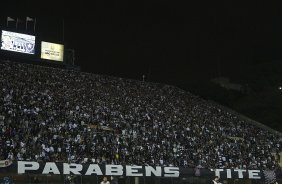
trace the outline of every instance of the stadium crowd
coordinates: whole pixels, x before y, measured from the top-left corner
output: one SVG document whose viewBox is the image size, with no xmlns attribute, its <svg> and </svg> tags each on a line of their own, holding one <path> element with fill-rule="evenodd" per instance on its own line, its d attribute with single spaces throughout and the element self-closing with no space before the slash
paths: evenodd
<svg viewBox="0 0 282 184">
<path fill-rule="evenodd" d="M 243 168 L 274 169 L 278 167 L 279 158 L 272 154 L 281 151 L 282 138 L 255 126 L 216 105 L 175 87 L 163 85 L 72 71 L 5 61 L 0 61 L 0 160 L 8 159 L 15 160 L 58 161 L 82 163 L 100 163 L 173 166 L 188 167 L 200 166 L 206 168 Z"/>
</svg>

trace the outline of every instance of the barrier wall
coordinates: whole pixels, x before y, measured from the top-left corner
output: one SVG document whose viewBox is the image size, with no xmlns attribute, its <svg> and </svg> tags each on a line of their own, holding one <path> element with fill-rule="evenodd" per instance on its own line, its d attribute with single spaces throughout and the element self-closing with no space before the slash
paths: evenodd
<svg viewBox="0 0 282 184">
<path fill-rule="evenodd" d="M 20 161 L 12 163 L 5 161 L 0 168 L 0 183 L 4 183 L 4 180 L 7 179 L 11 181 L 11 183 L 54 183 L 52 184 L 61 183 L 73 183 L 77 184 L 92 183 L 100 183 L 105 175 L 110 181 L 110 176 L 114 176 L 119 182 L 119 184 L 123 183 L 126 184 L 145 184 L 149 183 L 156 184 L 185 184 L 191 183 L 199 184 L 210 183 L 216 175 L 220 177 L 220 182 L 223 183 L 241 183 L 239 184 L 250 183 L 259 184 L 273 181 L 282 182 L 281 170 L 270 171 L 235 169 L 215 169 L 187 168 L 171 167 L 149 166 L 134 166 L 95 164 L 76 164 L 48 162 L 44 163 L 25 161 Z"/>
</svg>

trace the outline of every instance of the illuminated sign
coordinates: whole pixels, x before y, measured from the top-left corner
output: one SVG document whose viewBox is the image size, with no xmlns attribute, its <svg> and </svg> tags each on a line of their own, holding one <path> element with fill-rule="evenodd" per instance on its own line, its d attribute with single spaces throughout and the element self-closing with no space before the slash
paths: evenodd
<svg viewBox="0 0 282 184">
<path fill-rule="evenodd" d="M 63 61 L 64 57 L 64 45 L 52 43 L 46 42 L 41 42 L 41 58 L 44 59 L 52 60 L 57 61 Z"/>
<path fill-rule="evenodd" d="M 24 34 L 6 31 L 2 30 L 1 43 L 1 49 L 4 50 L 17 52 L 29 54 L 35 54 L 35 36 Z"/>
</svg>

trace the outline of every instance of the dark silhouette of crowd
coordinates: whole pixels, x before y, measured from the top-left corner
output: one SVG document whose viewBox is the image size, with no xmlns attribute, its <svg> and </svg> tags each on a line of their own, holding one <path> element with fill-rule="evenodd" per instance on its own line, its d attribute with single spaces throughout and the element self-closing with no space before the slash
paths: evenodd
<svg viewBox="0 0 282 184">
<path fill-rule="evenodd" d="M 6 61 L 0 61 L 0 160 L 8 159 L 13 160 L 55 161 L 59 162 L 125 164 L 191 167 L 200 166 L 204 168 L 237 168 L 274 169 L 278 167 L 278 160 L 273 153 L 281 152 L 282 138 L 268 131 L 255 126 L 215 104 L 172 86 L 92 74 Z"/>
</svg>

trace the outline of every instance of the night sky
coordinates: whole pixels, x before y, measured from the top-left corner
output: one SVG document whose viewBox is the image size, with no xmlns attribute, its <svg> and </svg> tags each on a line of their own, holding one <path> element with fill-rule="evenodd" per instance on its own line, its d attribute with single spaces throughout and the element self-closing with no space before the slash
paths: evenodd
<svg viewBox="0 0 282 184">
<path fill-rule="evenodd" d="M 64 42 L 67 48 L 73 48 L 76 52 L 76 64 L 84 71 L 130 78 L 141 79 L 143 74 L 147 76 L 149 81 L 154 81 L 179 85 L 181 81 L 194 80 L 206 80 L 220 75 L 235 78 L 239 77 L 250 69 L 252 65 L 260 62 L 276 60 L 281 58 L 282 40 L 282 23 L 280 11 L 272 4 L 237 4 L 231 1 L 227 2 L 214 2 L 182 3 L 171 1 L 153 1 L 143 1 L 139 4 L 131 2 L 102 2 L 69 4 L 64 7 L 65 13 L 61 15 L 55 13 L 48 16 L 27 16 L 37 17 L 37 23 L 36 34 L 49 41 L 62 42 L 62 23 L 65 19 L 65 38 Z M 5 26 L 5 16 L 0 20 Z M 63 7 L 57 7 L 56 12 Z M 18 16 L 9 15 L 14 18 Z"/>
<path fill-rule="evenodd" d="M 235 78 L 248 70 L 250 65 L 267 60 L 273 60 L 281 58 L 282 28 L 281 16 L 275 15 L 275 10 L 272 5 L 262 4 L 251 4 L 244 7 L 235 3 L 215 4 L 181 4 L 169 1 L 152 1 L 148 3 L 139 4 L 119 3 L 113 4 L 102 4 L 96 3 L 95 7 L 82 6 L 80 10 L 86 10 L 78 19 L 68 19 L 66 32 L 68 43 L 77 50 L 77 54 L 80 59 L 77 63 L 84 70 L 107 74 L 141 79 L 143 73 L 150 76 L 151 80 L 177 84 L 179 80 L 192 80 L 212 78 L 221 75 Z M 80 22 L 80 26 L 72 33 L 72 27 L 76 27 L 76 22 Z"/>
</svg>

